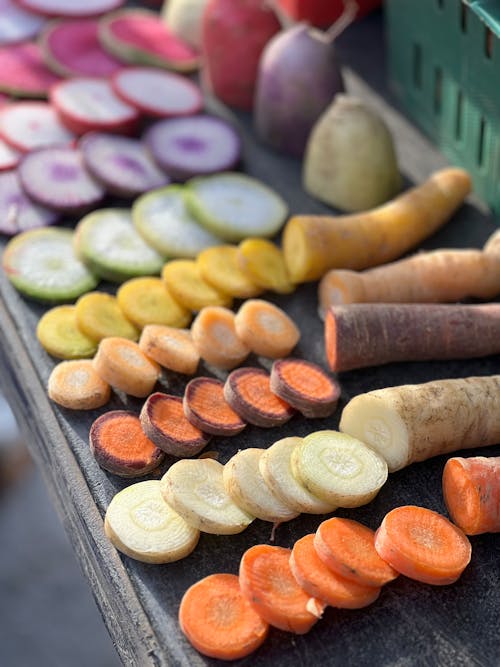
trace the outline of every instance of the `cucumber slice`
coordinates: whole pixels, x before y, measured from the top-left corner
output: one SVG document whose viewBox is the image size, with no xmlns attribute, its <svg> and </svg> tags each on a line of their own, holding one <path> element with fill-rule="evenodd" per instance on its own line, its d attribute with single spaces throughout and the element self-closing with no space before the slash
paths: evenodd
<svg viewBox="0 0 500 667">
<path fill-rule="evenodd" d="M 37 36 L 45 22 L 43 18 L 19 7 L 11 0 L 0 0 L 0 46 L 17 43 L 35 38 Z"/>
<path fill-rule="evenodd" d="M 132 219 L 139 233 L 146 241 L 150 245 L 165 257 L 178 258 L 195 258 L 199 252 L 205 248 L 220 244 L 220 239 L 201 226 L 190 214 L 185 205 L 184 187 L 176 185 L 172 185 L 167 187 L 155 190 L 143 195 L 136 200 L 132 207 Z"/>
<path fill-rule="evenodd" d="M 51 105 L 45 102 L 26 101 L 7 105 L 0 110 L 0 133 L 5 141 L 14 148 L 22 152 L 27 152 L 40 148 L 57 145 L 69 145 L 74 139 L 74 135 L 62 124 L 56 111 Z"/>
<path fill-rule="evenodd" d="M 83 217 L 77 225 L 75 230 L 74 245 L 77 256 L 89 266 L 94 273 L 105 279 L 116 282 L 121 282 L 133 277 L 159 274 L 164 263 L 163 257 L 147 244 L 137 232 L 132 222 L 130 211 L 126 209 L 110 208 L 95 211 Z"/>
<path fill-rule="evenodd" d="M 77 18 L 94 17 L 116 9 L 123 5 L 125 0 L 85 0 L 84 3 L 74 1 L 62 0 L 17 0 L 18 4 L 27 10 L 43 16 L 52 17 Z"/>
<path fill-rule="evenodd" d="M 258 180 L 246 175 L 235 173 L 226 173 L 191 179 L 186 186 L 186 202 L 188 209 L 199 222 L 212 232 L 227 241 L 236 242 L 249 237 L 273 237 L 282 226 L 288 213 L 287 204 L 276 192 Z"/>
<path fill-rule="evenodd" d="M 42 228 L 21 233 L 7 244 L 2 259 L 3 269 L 7 277 L 19 292 L 35 300 L 47 303 L 72 302 L 81 295 L 95 288 L 100 280 L 75 256 L 73 249 L 73 231 L 68 229 Z"/>
<path fill-rule="evenodd" d="M 16 97 L 43 98 L 47 97 L 49 88 L 60 80 L 45 64 L 40 47 L 31 41 L 0 48 L 0 90 Z"/>
<path fill-rule="evenodd" d="M 22 188 L 16 171 L 12 170 L 0 173 L 0 234 L 12 235 L 35 228 L 43 227 L 56 223 L 60 217 L 58 213 L 34 203 L 27 197 Z"/>
<path fill-rule="evenodd" d="M 132 198 L 148 191 L 168 184 L 170 180 L 166 174 L 155 164 L 143 143 L 139 140 L 106 133 L 92 132 L 83 136 L 79 143 L 86 167 L 97 180 L 101 182 L 108 191 L 120 197 Z"/>
</svg>

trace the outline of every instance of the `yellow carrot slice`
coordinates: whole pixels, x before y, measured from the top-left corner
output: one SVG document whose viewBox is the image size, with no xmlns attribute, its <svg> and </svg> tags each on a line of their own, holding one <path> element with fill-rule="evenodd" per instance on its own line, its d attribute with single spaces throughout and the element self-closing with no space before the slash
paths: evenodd
<svg viewBox="0 0 500 667">
<path fill-rule="evenodd" d="M 139 341 L 139 346 L 146 355 L 162 366 L 170 370 L 187 375 L 195 375 L 199 362 L 200 356 L 193 342 L 190 330 L 152 324 L 144 326 Z"/>
<path fill-rule="evenodd" d="M 199 354 L 207 363 L 223 369 L 232 369 L 241 364 L 250 353 L 250 349 L 238 336 L 235 327 L 235 315 L 230 309 L 219 306 L 207 306 L 200 311 L 191 326 L 191 333 L 193 342 Z"/>
<path fill-rule="evenodd" d="M 127 318 L 140 329 L 149 324 L 156 324 L 182 328 L 188 326 L 192 320 L 191 312 L 172 297 L 163 279 L 154 277 L 137 277 L 124 282 L 117 291 L 117 300 L 120 307 Z"/>
<path fill-rule="evenodd" d="M 294 288 L 289 276 L 281 249 L 271 241 L 258 238 L 250 238 L 241 242 L 238 248 L 238 263 L 243 272 L 257 285 L 264 289 L 285 294 L 293 292 Z"/>
<path fill-rule="evenodd" d="M 117 300 L 113 295 L 98 291 L 88 293 L 80 297 L 76 303 L 75 310 L 78 328 L 87 336 L 97 342 L 107 337 L 118 337 L 136 340 L 139 336 L 138 330 L 126 317 L 120 307 Z"/>
<path fill-rule="evenodd" d="M 136 397 L 145 397 L 151 393 L 160 373 L 160 367 L 143 353 L 138 344 L 125 338 L 109 337 L 102 340 L 99 344 L 98 350 L 92 362 L 95 370 L 102 378 L 115 388 Z"/>
<path fill-rule="evenodd" d="M 278 358 L 288 356 L 300 339 L 300 331 L 293 321 L 283 310 L 271 303 L 260 299 L 250 299 L 241 305 L 235 317 L 235 327 L 237 335 L 256 354 L 271 358 Z"/>
<path fill-rule="evenodd" d="M 255 284 L 245 272 L 241 270 L 238 259 L 239 255 L 238 247 L 233 245 L 220 245 L 207 248 L 200 252 L 197 257 L 197 264 L 203 279 L 219 291 L 229 294 L 235 298 L 240 298 L 244 299 L 256 296 L 262 292 L 262 288 Z"/>
<path fill-rule="evenodd" d="M 175 299 L 186 308 L 196 312 L 209 305 L 230 306 L 232 302 L 232 298 L 228 295 L 221 292 L 213 287 L 203 279 L 196 261 L 187 259 L 177 259 L 166 263 L 162 271 L 162 278 L 165 282 L 173 298 Z"/>
<path fill-rule="evenodd" d="M 97 374 L 91 360 L 70 360 L 61 362 L 54 367 L 49 377 L 47 389 L 49 398 L 65 408 L 81 410 L 94 409 L 102 406 L 109 401 L 111 390 L 109 384 Z"/>
<path fill-rule="evenodd" d="M 97 349 L 97 343 L 80 331 L 77 325 L 75 305 L 64 305 L 52 308 L 43 315 L 39 321 L 36 330 L 36 335 L 41 345 L 49 354 L 60 359 L 81 359 L 93 357 Z"/>
</svg>

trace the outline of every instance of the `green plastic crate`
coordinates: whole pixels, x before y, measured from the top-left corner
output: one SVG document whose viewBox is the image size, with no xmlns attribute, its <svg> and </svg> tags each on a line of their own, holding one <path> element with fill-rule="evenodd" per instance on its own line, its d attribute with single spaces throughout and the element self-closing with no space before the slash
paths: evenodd
<svg viewBox="0 0 500 667">
<path fill-rule="evenodd" d="M 472 175 L 475 191 L 496 213 L 500 215 L 500 0 L 385 0 L 385 8 L 390 80 L 395 93 L 409 117 L 427 133 L 452 163 L 466 168 Z"/>
</svg>

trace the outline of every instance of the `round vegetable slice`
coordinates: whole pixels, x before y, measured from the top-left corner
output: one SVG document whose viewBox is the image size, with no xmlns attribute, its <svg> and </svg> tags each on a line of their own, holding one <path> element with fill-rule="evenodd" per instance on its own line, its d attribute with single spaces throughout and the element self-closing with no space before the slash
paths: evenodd
<svg viewBox="0 0 500 667">
<path fill-rule="evenodd" d="M 172 185 L 154 190 L 137 198 L 132 206 L 132 219 L 142 237 L 154 248 L 166 257 L 195 258 L 202 249 L 220 243 L 220 239 L 212 234 L 198 223 L 187 210 L 185 203 L 184 190 L 183 186 Z"/>
<path fill-rule="evenodd" d="M 47 389 L 49 398 L 60 405 L 68 409 L 85 410 L 95 409 L 104 405 L 110 400 L 111 389 L 108 383 L 100 377 L 93 367 L 92 361 L 88 359 L 73 360 L 62 361 L 53 368 L 48 380 Z"/>
<path fill-rule="evenodd" d="M 45 65 L 40 47 L 35 43 L 29 41 L 18 44 L 0 48 L 0 90 L 16 97 L 45 98 L 48 94 L 49 89 L 61 79 Z"/>
<path fill-rule="evenodd" d="M 137 108 L 142 114 L 157 118 L 192 115 L 200 112 L 203 106 L 203 96 L 201 90 L 193 81 L 175 73 L 154 68 L 142 67 L 128 67 L 113 75 L 112 84 L 115 93 L 127 103 Z"/>
<path fill-rule="evenodd" d="M 37 324 L 36 335 L 43 348 L 51 355 L 64 360 L 89 358 L 93 357 L 98 348 L 96 342 L 84 334 L 78 327 L 76 317 L 76 310 L 74 305 L 62 305 L 51 309 L 42 316 Z"/>
<path fill-rule="evenodd" d="M 57 145 L 69 145 L 74 139 L 74 135 L 62 124 L 56 111 L 50 104 L 43 102 L 26 101 L 7 105 L 0 110 L 0 135 L 14 148 L 22 152 L 28 152 L 35 149 Z"/>
<path fill-rule="evenodd" d="M 105 191 L 91 176 L 84 166 L 81 152 L 72 148 L 56 147 L 50 147 L 38 150 L 28 154 L 23 158 L 18 168 L 18 173 L 22 187 L 31 198 L 38 203 L 61 212 L 70 213 L 81 213 L 98 204 L 105 195 Z"/>
<path fill-rule="evenodd" d="M 154 158 L 161 167 L 176 181 L 185 181 L 196 175 L 204 175 L 232 169 L 238 164 L 241 156 L 241 139 L 233 126 L 222 118 L 201 114 L 182 118 L 171 118 L 155 122 L 145 133 L 144 138 Z"/>
<path fill-rule="evenodd" d="M 149 395 L 153 389 L 160 374 L 160 368 L 155 362 L 147 358 L 136 343 L 125 338 L 109 336 L 100 341 L 97 352 L 92 362 L 94 368 L 100 376 L 113 387 L 130 395 L 141 398 Z"/>
<path fill-rule="evenodd" d="M 173 371 L 187 375 L 195 375 L 199 363 L 200 357 L 192 341 L 190 330 L 157 325 L 146 325 L 141 333 L 139 344 L 144 353 L 162 366 Z"/>
<path fill-rule="evenodd" d="M 18 4 L 30 11 L 44 16 L 53 17 L 82 18 L 98 16 L 110 11 L 118 9 L 124 2 L 124 0 L 86 0 L 84 4 L 73 2 L 68 2 L 68 0 L 17 0 Z"/>
<path fill-rule="evenodd" d="M 13 285 L 23 294 L 36 300 L 51 303 L 71 301 L 96 287 L 98 279 L 73 253 L 73 231 L 68 229 L 41 228 L 24 232 L 18 235 L 7 244 L 2 259 L 4 272 Z"/>
<path fill-rule="evenodd" d="M 183 72 L 189 72 L 198 68 L 199 58 L 197 51 L 171 32 L 156 12 L 134 9 L 130 9 L 116 12 L 102 19 L 99 28 L 99 37 L 104 47 L 111 53 L 123 61 L 134 64 L 152 65 Z"/>
<path fill-rule="evenodd" d="M 126 318 L 118 304 L 117 298 L 104 292 L 95 291 L 87 293 L 80 297 L 76 303 L 76 314 L 78 326 L 86 335 L 97 342 L 108 337 L 118 337 L 134 340 L 138 339 L 139 333 L 135 326 Z"/>
<path fill-rule="evenodd" d="M 252 281 L 263 289 L 267 289 L 278 293 L 287 294 L 293 292 L 295 287 L 291 282 L 288 274 L 281 249 L 272 242 L 266 239 L 254 238 L 248 238 L 241 242 L 238 249 L 238 259 L 239 265 L 242 270 Z"/>
<path fill-rule="evenodd" d="M 0 138 L 0 171 L 13 170 L 18 164 L 21 158 L 21 153 L 6 142 Z"/>
<path fill-rule="evenodd" d="M 283 224 L 288 211 L 286 203 L 278 194 L 258 180 L 246 175 L 235 173 L 226 173 L 194 178 L 189 181 L 187 188 L 187 204 L 192 213 L 202 224 L 219 237 L 231 242 L 238 242 L 245 238 L 254 236 L 269 237 L 277 233 Z"/>
<path fill-rule="evenodd" d="M 45 22 L 44 18 L 20 8 L 13 0 L 0 0 L 0 46 L 8 45 L 29 40 L 35 38 L 39 33 Z"/>
<path fill-rule="evenodd" d="M 286 312 L 274 304 L 261 299 L 249 299 L 240 306 L 235 318 L 235 325 L 238 336 L 246 343 L 255 354 L 273 358 L 287 357 L 300 339 L 300 330 Z"/>
<path fill-rule="evenodd" d="M 111 193 L 120 197 L 133 198 L 143 193 L 168 184 L 170 179 L 154 162 L 142 142 L 136 139 L 114 135 L 109 133 L 89 132 L 82 137 L 79 144 L 86 167 L 97 180 Z"/>
<path fill-rule="evenodd" d="M 122 490 L 113 497 L 106 512 L 104 526 L 106 534 L 115 547 L 123 553 L 139 561 L 156 564 L 177 561 L 192 552 L 199 540 L 199 531 L 186 523 L 163 499 L 160 489 L 160 480 L 147 480 L 130 485 Z"/>
<path fill-rule="evenodd" d="M 198 314 L 192 324 L 191 329 L 192 340 L 201 357 L 207 363 L 226 370 L 232 369 L 240 365 L 250 353 L 250 349 L 237 335 L 234 324 L 234 313 L 230 309 L 219 306 L 206 306 Z"/>
<path fill-rule="evenodd" d="M 126 317 L 141 329 L 147 325 L 154 324 L 180 328 L 188 326 L 192 317 L 191 312 L 173 299 L 162 279 L 153 277 L 139 277 L 124 282 L 117 291 L 117 301 Z"/>
<path fill-rule="evenodd" d="M 42 227 L 56 223 L 60 217 L 58 213 L 35 203 L 26 195 L 19 181 L 18 173 L 13 170 L 0 173 L 0 233 L 12 235 L 35 228 Z"/>
<path fill-rule="evenodd" d="M 53 21 L 42 33 L 39 40 L 47 66 L 58 75 L 65 77 L 77 76 L 108 77 L 123 68 L 123 63 L 116 59 L 103 49 L 98 39 L 98 21 L 93 19 L 77 19 L 75 20 L 67 20 Z"/>
<path fill-rule="evenodd" d="M 246 427 L 246 422 L 232 409 L 224 398 L 223 383 L 215 378 L 199 377 L 190 381 L 186 387 L 183 399 L 184 412 L 189 421 L 200 429 L 209 434 L 223 436 L 231 436 L 239 433 Z"/>
<path fill-rule="evenodd" d="M 83 217 L 78 223 L 75 229 L 75 250 L 77 254 L 97 275 L 114 282 L 120 282 L 136 276 L 147 276 L 160 273 L 164 262 L 162 257 L 142 239 L 133 225 L 129 209 L 109 208 L 94 211 Z"/>
<path fill-rule="evenodd" d="M 178 259 L 167 262 L 164 266 L 162 272 L 162 277 L 166 284 L 172 296 L 184 306 L 189 309 L 196 312 L 207 306 L 230 306 L 232 301 L 231 297 L 211 287 L 201 276 L 199 270 L 195 261 L 187 259 Z"/>
<path fill-rule="evenodd" d="M 205 249 L 200 252 L 197 257 L 197 263 L 202 277 L 210 284 L 217 289 L 225 292 L 236 298 L 246 299 L 260 294 L 262 289 L 252 282 L 241 270 L 238 263 L 238 248 L 233 245 L 217 245 Z"/>
</svg>

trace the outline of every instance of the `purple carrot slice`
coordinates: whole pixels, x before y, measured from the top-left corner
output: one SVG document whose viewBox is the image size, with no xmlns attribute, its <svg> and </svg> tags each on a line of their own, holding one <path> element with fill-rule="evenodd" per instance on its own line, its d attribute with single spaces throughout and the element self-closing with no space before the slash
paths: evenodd
<svg viewBox="0 0 500 667">
<path fill-rule="evenodd" d="M 275 361 L 271 369 L 270 384 L 271 391 L 291 405 L 305 416 L 311 418 L 328 417 L 335 411 L 341 391 L 340 386 L 325 370 L 315 363 L 301 359 L 288 358 Z"/>
<path fill-rule="evenodd" d="M 98 204 L 104 198 L 105 190 L 90 174 L 84 165 L 81 151 L 71 148 L 58 147 L 41 149 L 27 154 L 22 160 L 18 168 L 21 184 L 28 196 L 38 203 L 58 211 L 66 213 L 82 213 Z"/>
<path fill-rule="evenodd" d="M 152 67 L 130 67 L 121 70 L 112 77 L 112 85 L 116 94 L 127 103 L 135 107 L 144 115 L 160 118 L 192 115 L 200 112 L 203 106 L 203 96 L 199 86 L 182 75 Z"/>
<path fill-rule="evenodd" d="M 92 132 L 84 135 L 79 142 L 79 146 L 82 152 L 85 165 L 90 172 L 110 193 L 123 197 L 134 197 L 150 190 L 167 185 L 171 179 L 158 167 L 152 159 L 144 144 L 139 140 L 106 133 Z"/>
<path fill-rule="evenodd" d="M 42 28 L 45 22 L 44 18 L 30 12 L 21 8 L 12 0 L 0 0 L 0 46 L 13 44 L 29 40 L 35 38 Z"/>
<path fill-rule="evenodd" d="M 2 139 L 0 137 L 0 171 L 12 170 L 17 166 L 21 158 L 22 154 Z"/>
<path fill-rule="evenodd" d="M 30 229 L 51 225 L 57 222 L 60 216 L 56 211 L 48 209 L 33 202 L 25 193 L 21 186 L 16 170 L 0 172 L 0 233 L 12 236 Z"/>
<path fill-rule="evenodd" d="M 22 152 L 27 152 L 40 148 L 58 145 L 70 145 L 75 139 L 74 135 L 62 124 L 56 111 L 53 106 L 46 102 L 38 101 L 26 101 L 6 105 L 0 109 L 0 136 L 12 147 Z"/>
<path fill-rule="evenodd" d="M 246 427 L 246 422 L 233 410 L 224 397 L 224 383 L 214 378 L 200 377 L 191 380 L 186 387 L 183 398 L 183 406 L 185 414 L 190 423 L 207 433 L 220 436 L 231 436 L 239 433 Z"/>
<path fill-rule="evenodd" d="M 16 97 L 45 98 L 51 86 L 60 81 L 60 77 L 54 74 L 45 64 L 40 47 L 36 43 L 28 42 L 0 48 L 0 90 Z"/>
<path fill-rule="evenodd" d="M 78 76 L 109 77 L 124 67 L 123 63 L 115 58 L 103 49 L 98 39 L 98 19 L 76 19 L 74 20 L 62 20 L 51 22 L 42 33 L 39 39 L 45 61 L 48 67 L 57 74 L 64 77 Z"/>
<path fill-rule="evenodd" d="M 126 0 L 86 0 L 82 2 L 78 0 L 15 0 L 19 5 L 27 10 L 43 16 L 54 18 L 77 18 L 96 17 L 117 9 L 123 5 Z"/>
<path fill-rule="evenodd" d="M 234 127 L 222 119 L 207 115 L 201 114 L 188 117 L 167 119 L 156 122 L 145 133 L 144 138 L 156 162 L 176 181 L 184 181 L 196 175 L 205 175 L 230 170 L 238 164 L 241 156 L 241 139 Z"/>
</svg>

